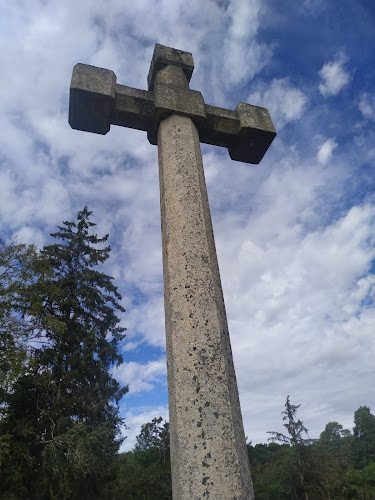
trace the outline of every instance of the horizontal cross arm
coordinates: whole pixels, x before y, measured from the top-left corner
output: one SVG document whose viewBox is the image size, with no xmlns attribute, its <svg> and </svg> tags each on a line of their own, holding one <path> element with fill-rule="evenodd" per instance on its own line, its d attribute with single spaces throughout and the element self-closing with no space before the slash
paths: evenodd
<svg viewBox="0 0 375 500">
<path fill-rule="evenodd" d="M 227 148 L 233 160 L 256 164 L 260 162 L 276 134 L 271 118 L 267 109 L 245 103 L 239 103 L 234 111 L 205 104 L 201 92 L 159 83 L 152 92 L 116 84 L 116 74 L 112 71 L 78 63 L 73 71 L 70 93 L 69 122 L 72 128 L 102 134 L 106 134 L 110 129 L 111 124 L 147 131 L 150 144 L 157 144 L 157 133 L 160 121 L 172 114 L 177 114 L 190 117 L 196 125 L 201 142 Z M 173 56 L 177 58 L 179 64 L 187 66 L 185 59 L 180 62 L 178 50 Z"/>
<path fill-rule="evenodd" d="M 115 89 L 115 99 L 113 103 L 113 108 L 111 118 L 111 122 L 113 125 L 117 125 L 145 131 L 149 131 L 153 127 L 154 121 L 155 107 L 154 96 L 152 92 L 147 91 L 116 84 Z"/>
<path fill-rule="evenodd" d="M 235 110 L 230 110 L 209 105 L 205 105 L 206 121 L 196 122 L 201 142 L 227 148 L 232 159 L 248 163 L 257 164 L 260 162 L 276 134 L 271 118 L 267 109 L 245 103 L 240 103 Z"/>
</svg>

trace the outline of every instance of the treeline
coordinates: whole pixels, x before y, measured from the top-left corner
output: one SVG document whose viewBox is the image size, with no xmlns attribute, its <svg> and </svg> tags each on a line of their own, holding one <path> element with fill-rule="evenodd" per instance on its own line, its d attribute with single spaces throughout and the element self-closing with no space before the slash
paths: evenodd
<svg viewBox="0 0 375 500">
<path fill-rule="evenodd" d="M 169 437 L 169 424 L 160 417 L 154 419 L 150 422 L 142 425 L 141 432 L 137 438 L 135 447 L 131 452 L 121 453 L 118 456 L 118 461 L 117 478 L 109 487 L 109 498 L 112 500 L 165 500 L 172 499 L 171 472 Z"/>
<path fill-rule="evenodd" d="M 375 500 L 375 417 L 366 406 L 360 407 L 354 414 L 354 422 L 353 433 L 345 429 L 338 422 L 329 422 L 318 439 L 313 440 L 308 437 L 306 428 L 297 416 L 299 406 L 291 404 L 288 396 L 283 414 L 286 434 L 271 432 L 270 442 L 266 444 L 247 445 L 256 500 Z M 118 476 L 112 487 L 113 499 L 151 500 L 172 499 L 171 490 L 168 425 L 159 418 L 142 426 L 141 434 L 137 438 L 137 443 L 133 451 L 118 455 Z"/>
<path fill-rule="evenodd" d="M 281 500 L 292 499 L 315 500 L 325 499 L 338 500 L 354 499 L 361 500 L 375 500 L 375 417 L 365 405 L 354 412 L 354 422 L 353 433 L 345 429 L 337 422 L 329 422 L 317 440 L 308 439 L 307 430 L 297 415 L 298 406 L 292 405 L 288 396 L 283 414 L 284 426 L 287 432 L 283 434 L 271 431 L 271 442 L 264 444 L 248 445 L 248 451 L 254 485 L 256 500 Z"/>
</svg>

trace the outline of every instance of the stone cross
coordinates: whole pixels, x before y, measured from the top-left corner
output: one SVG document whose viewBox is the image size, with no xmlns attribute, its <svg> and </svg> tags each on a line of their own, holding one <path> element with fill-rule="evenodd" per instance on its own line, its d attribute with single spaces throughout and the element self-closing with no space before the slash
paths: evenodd
<svg viewBox="0 0 375 500">
<path fill-rule="evenodd" d="M 148 77 L 148 92 L 117 84 L 113 71 L 82 64 L 74 66 L 70 92 L 69 124 L 76 129 L 105 135 L 113 124 L 147 131 L 149 142 L 158 146 L 160 180 L 167 362 L 171 443 L 172 487 L 174 500 L 248 500 L 254 498 L 236 381 L 202 162 L 200 142 L 226 147 L 232 159 L 250 163 L 259 163 L 276 134 L 268 111 L 264 108 L 240 102 L 234 111 L 205 104 L 201 93 L 188 88 L 194 65 L 191 53 L 156 44 Z"/>
</svg>

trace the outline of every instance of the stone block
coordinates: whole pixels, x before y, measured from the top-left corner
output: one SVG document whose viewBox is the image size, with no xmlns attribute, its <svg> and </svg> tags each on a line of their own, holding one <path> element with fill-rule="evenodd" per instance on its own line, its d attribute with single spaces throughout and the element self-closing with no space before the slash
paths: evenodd
<svg viewBox="0 0 375 500">
<path fill-rule="evenodd" d="M 153 127 L 154 121 L 154 113 L 155 109 L 154 102 L 154 96 L 152 92 L 150 92 L 116 84 L 115 103 L 112 113 L 111 122 L 114 125 L 122 126 L 147 131 Z"/>
<path fill-rule="evenodd" d="M 262 107 L 256 106 L 246 103 L 241 102 L 237 105 L 236 110 L 240 120 L 240 135 L 248 135 L 254 129 L 267 131 L 277 135 L 275 130 L 269 113 L 267 109 Z"/>
<path fill-rule="evenodd" d="M 154 94 L 156 118 L 158 121 L 174 113 L 181 115 L 190 117 L 192 119 L 204 119 L 206 118 L 204 101 L 201 93 L 193 90 L 176 87 L 172 87 L 168 85 L 156 85 Z"/>
<path fill-rule="evenodd" d="M 237 114 L 234 110 L 230 110 L 209 105 L 205 105 L 205 108 L 207 120 L 203 123 L 198 125 L 199 136 L 201 141 L 202 142 L 227 148 L 232 146 L 240 131 L 240 121 Z"/>
<path fill-rule="evenodd" d="M 69 123 L 72 128 L 105 135 L 110 129 L 111 119 L 111 115 L 115 100 L 115 92 L 116 76 L 113 71 L 79 63 L 74 67 L 70 89 L 69 118 Z"/>
<path fill-rule="evenodd" d="M 270 133 L 263 132 L 258 130 L 254 130 L 251 135 L 244 137 L 239 137 L 235 144 L 231 147 L 227 148 L 231 159 L 237 161 L 253 164 L 259 164 L 264 156 L 274 137 L 275 136 Z"/>
<path fill-rule="evenodd" d="M 155 86 L 154 93 L 155 112 L 153 126 L 148 129 L 148 139 L 151 144 L 157 145 L 157 135 L 160 122 L 164 119 L 173 114 L 190 117 L 199 128 L 203 127 L 206 119 L 205 106 L 202 94 L 200 92 L 192 90 L 165 84 L 159 84 Z"/>
<path fill-rule="evenodd" d="M 208 125 L 208 127 L 215 131 L 215 132 L 228 134 L 233 135 L 237 135 L 240 131 L 241 125 L 239 120 L 235 111 L 223 108 L 221 108 L 209 105 L 206 105 L 206 110 Z"/>
<path fill-rule="evenodd" d="M 269 113 L 266 108 L 255 106 L 245 103 L 239 103 L 235 109 L 240 121 L 240 131 L 238 137 L 233 146 L 229 148 L 229 154 L 232 160 L 256 164 L 260 162 L 276 135 L 276 133 Z"/>
<path fill-rule="evenodd" d="M 168 47 L 156 43 L 152 59 L 148 76 L 148 89 L 152 91 L 154 88 L 155 77 L 158 71 L 168 65 L 178 66 L 182 68 L 184 72 L 188 82 L 190 81 L 194 68 L 193 58 L 191 53 Z"/>
</svg>

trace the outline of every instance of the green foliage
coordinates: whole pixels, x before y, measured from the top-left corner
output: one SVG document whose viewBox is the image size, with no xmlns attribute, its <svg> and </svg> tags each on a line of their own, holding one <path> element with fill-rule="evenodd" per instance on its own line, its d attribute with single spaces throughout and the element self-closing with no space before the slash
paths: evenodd
<svg viewBox="0 0 375 500">
<path fill-rule="evenodd" d="M 285 406 L 285 410 L 282 412 L 284 425 L 288 432 L 288 435 L 277 432 L 269 432 L 273 437 L 271 439 L 287 444 L 293 448 L 295 460 L 294 476 L 298 478 L 294 483 L 292 491 L 290 493 L 296 498 L 301 498 L 308 500 L 309 496 L 308 492 L 309 486 L 306 480 L 306 474 L 309 468 L 307 461 L 305 446 L 315 442 L 309 438 L 303 438 L 303 434 L 308 435 L 308 431 L 300 419 L 297 419 L 297 411 L 301 405 L 292 405 L 288 395 Z"/>
<path fill-rule="evenodd" d="M 162 425 L 163 420 L 161 416 L 158 418 L 154 418 L 151 422 L 141 425 L 141 432 L 139 436 L 137 436 L 136 444 L 134 448 L 134 452 L 145 451 L 152 451 L 158 453 L 161 458 L 163 463 L 166 464 L 168 458 L 170 453 L 170 444 L 169 423 L 165 421 Z"/>
<path fill-rule="evenodd" d="M 114 479 L 115 466 L 120 442 L 118 438 L 121 421 L 117 404 L 128 388 L 121 387 L 110 374 L 111 366 L 123 362 L 118 350 L 119 343 L 124 337 L 124 329 L 119 324 L 120 320 L 116 313 L 125 311 L 120 303 L 121 297 L 112 279 L 96 269 L 109 257 L 110 247 L 96 248 L 107 241 L 108 235 L 101 238 L 91 232 L 94 225 L 90 220 L 90 213 L 86 206 L 78 215 L 77 222 L 65 222 L 53 236 L 58 242 L 44 247 L 38 257 L 34 256 L 31 279 L 20 278 L 13 294 L 7 294 L 7 309 L 18 318 L 27 318 L 28 332 L 27 341 L 33 340 L 34 348 L 28 352 L 26 361 L 7 395 L 3 418 L 0 422 L 0 449 L 4 459 L 1 465 L 0 498 L 29 499 L 44 499 L 103 498 L 104 485 Z"/>
<path fill-rule="evenodd" d="M 88 426 L 82 423 L 77 423 L 67 432 L 48 443 L 43 450 L 44 472 L 43 480 L 54 498 L 78 499 L 83 498 L 100 498 L 103 491 L 102 485 L 112 480 L 114 476 L 114 458 L 118 449 L 113 428 L 110 423 L 103 423 L 95 427 Z M 98 476 L 102 481 L 101 485 L 97 480 Z"/>
<path fill-rule="evenodd" d="M 12 243 L 7 245 L 0 240 L 0 406 L 0 420 L 4 415 L 7 405 L 8 395 L 12 390 L 13 385 L 19 376 L 24 373 L 27 350 L 26 340 L 30 337 L 33 330 L 33 323 L 24 318 L 25 306 L 25 291 L 33 280 L 36 270 L 40 265 L 37 259 L 35 247 Z"/>
<path fill-rule="evenodd" d="M 342 428 L 344 427 L 337 422 L 329 422 L 326 426 L 324 431 L 320 435 L 320 441 L 325 444 L 330 444 L 339 443 L 342 437 L 350 436 L 350 431 Z"/>
<path fill-rule="evenodd" d="M 368 465 L 362 470 L 356 470 L 352 469 L 347 472 L 346 477 L 347 485 L 344 490 L 346 495 L 345 498 L 350 499 L 373 500 L 375 499 L 375 462 L 373 462 Z"/>
<path fill-rule="evenodd" d="M 294 485 L 298 484 L 298 470 L 296 466 L 294 451 L 289 445 L 271 442 L 268 444 L 256 444 L 254 447 L 248 444 L 248 451 L 255 495 L 256 500 L 285 500 L 293 498 Z"/>
<path fill-rule="evenodd" d="M 305 433 L 308 437 L 308 431 L 301 421 L 300 419 L 296 420 L 297 411 L 301 405 L 291 405 L 289 397 L 288 395 L 285 406 L 285 410 L 282 412 L 284 424 L 283 425 L 287 430 L 289 435 L 282 434 L 282 433 L 271 431 L 266 432 L 273 435 L 269 440 L 275 440 L 296 447 L 301 444 L 308 444 L 314 440 L 304 438 L 302 437 Z"/>
<path fill-rule="evenodd" d="M 375 500 L 374 467 L 372 462 L 360 471 L 353 468 L 353 444 L 356 438 L 336 422 L 329 422 L 320 436 L 320 440 L 305 439 L 306 428 L 297 416 L 298 406 L 291 404 L 288 397 L 286 406 L 283 412 L 284 424 L 288 431 L 281 440 L 281 444 L 272 441 L 266 444 L 247 445 L 248 452 L 256 500 L 369 500 Z M 163 432 L 166 427 L 161 418 L 157 418 L 143 425 L 133 451 L 119 455 L 117 479 L 112 483 L 108 499 L 119 500 L 123 498 L 138 500 L 150 499 L 155 500 L 171 498 L 170 481 L 170 468 L 163 465 L 163 455 L 158 451 L 168 445 L 168 440 L 163 438 L 168 434 Z M 369 410 L 362 407 L 355 414 L 356 427 L 363 430 L 359 437 L 363 437 L 365 431 L 372 420 L 368 418 Z M 280 433 L 270 433 L 278 437 Z"/>
<path fill-rule="evenodd" d="M 370 463 L 370 462 L 375 460 L 375 416 L 371 414 L 370 410 L 371 409 L 365 406 L 361 406 L 354 414 L 354 423 L 355 425 L 353 429 L 354 438 L 353 445 L 353 461 L 356 468 L 361 469 Z"/>
<path fill-rule="evenodd" d="M 347 499 L 366 500 L 375 500 L 375 484 L 374 467 L 375 455 L 372 451 L 375 445 L 374 418 L 368 407 L 361 407 L 354 413 L 354 436 L 337 422 L 329 422 L 320 436 L 319 440 L 303 439 L 308 430 L 297 417 L 298 406 L 291 404 L 288 398 L 282 415 L 288 434 L 270 433 L 283 444 L 272 443 L 252 446 L 248 444 L 248 449 L 256 500 L 267 500 L 299 499 L 308 500 L 343 500 Z M 366 464 L 358 467 L 358 463 Z"/>
<path fill-rule="evenodd" d="M 110 498 L 113 500 L 119 500 L 124 498 L 138 500 L 167 500 L 172 498 L 171 485 L 170 451 L 169 446 L 169 424 L 160 417 L 142 425 L 140 436 L 137 436 L 137 441 L 133 451 L 119 455 L 119 466 L 117 479 L 112 485 Z"/>
</svg>

